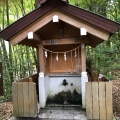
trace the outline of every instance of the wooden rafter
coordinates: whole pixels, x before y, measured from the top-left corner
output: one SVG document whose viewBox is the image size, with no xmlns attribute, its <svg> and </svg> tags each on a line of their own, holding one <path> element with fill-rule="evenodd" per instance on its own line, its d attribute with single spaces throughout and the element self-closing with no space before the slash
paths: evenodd
<svg viewBox="0 0 120 120">
<path fill-rule="evenodd" d="M 53 11 L 51 12 L 48 14 L 47 14 L 41 18 L 39 19 L 35 22 L 26 28 L 24 29 L 20 32 L 10 39 L 10 42 L 14 45 L 18 44 L 20 42 L 27 37 L 27 34 L 25 34 L 31 31 L 35 32 L 47 24 L 51 21 L 53 16 L 56 15 L 58 15 L 60 20 L 61 20 L 67 23 L 72 25 L 73 26 L 77 28 L 82 28 L 82 27 L 87 29 L 87 32 L 103 40 L 107 40 L 110 34 L 110 33 L 104 30 L 92 25 L 85 22 L 81 20 L 76 19 L 72 17 L 67 14 L 62 13 L 62 12 L 57 11 Z"/>
<path fill-rule="evenodd" d="M 41 42 L 41 37 L 37 34 L 33 32 L 29 32 L 32 33 L 32 38 L 30 38 L 31 39 L 32 39 L 38 42 Z M 29 36 L 28 38 L 29 40 Z"/>
</svg>

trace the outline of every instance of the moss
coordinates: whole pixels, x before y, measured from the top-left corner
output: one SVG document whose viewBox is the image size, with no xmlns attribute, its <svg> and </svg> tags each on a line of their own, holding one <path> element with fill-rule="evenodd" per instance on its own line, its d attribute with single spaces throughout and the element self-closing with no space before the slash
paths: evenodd
<svg viewBox="0 0 120 120">
<path fill-rule="evenodd" d="M 66 91 L 62 91 L 57 94 L 54 95 L 56 96 L 48 97 L 47 102 L 48 103 L 50 103 L 63 104 L 65 100 L 66 102 L 67 100 L 68 104 L 82 104 L 82 101 L 81 94 L 79 94 L 76 90 L 75 88 L 72 94 L 70 91 L 64 92 Z"/>
</svg>

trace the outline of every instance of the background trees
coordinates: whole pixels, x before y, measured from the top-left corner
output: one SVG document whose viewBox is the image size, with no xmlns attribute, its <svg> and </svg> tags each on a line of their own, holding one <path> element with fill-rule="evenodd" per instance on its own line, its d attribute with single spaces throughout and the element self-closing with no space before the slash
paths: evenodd
<svg viewBox="0 0 120 120">
<path fill-rule="evenodd" d="M 9 43 L 5 42 L 4 40 L 0 39 L 0 61 L 3 62 L 4 74 L 4 83 L 5 93 L 3 98 L 2 99 L 4 98 L 9 100 L 11 97 L 11 86 L 12 82 L 28 76 L 34 73 L 33 72 L 33 71 L 37 71 L 37 59 L 36 50 L 35 48 L 31 48 L 24 46 L 18 45 L 14 47 Z M 119 61 L 120 55 L 120 31 L 118 31 L 115 35 L 111 36 L 107 42 L 104 42 L 96 47 L 97 48 L 92 48 L 89 46 L 87 46 L 87 51 L 86 49 L 87 55 L 87 60 L 92 62 L 92 67 L 94 71 L 100 72 L 104 74 L 109 78 L 112 79 L 116 79 L 116 77 L 120 77 L 120 59 Z M 4 29 L 15 21 L 19 19 L 24 16 L 38 7 L 39 7 L 38 0 L 0 0 L 0 30 Z M 69 3 L 78 7 L 84 8 L 85 9 L 103 16 L 120 23 L 120 1 L 118 0 L 69 0 Z"/>
<path fill-rule="evenodd" d="M 98 73 L 102 73 L 106 75 L 109 79 L 115 79 L 120 78 L 120 59 L 119 61 L 120 53 L 120 31 L 117 32 L 117 33 L 110 37 L 108 41 L 106 42 L 104 42 L 96 47 L 97 48 L 92 48 L 89 46 L 87 46 L 87 60 L 92 62 L 93 67 L 92 65 L 93 70 L 97 71 Z M 85 9 L 100 15 L 104 17 L 106 17 L 112 20 L 120 23 L 120 1 L 118 0 L 69 0 L 70 3 L 77 6 Z"/>
</svg>

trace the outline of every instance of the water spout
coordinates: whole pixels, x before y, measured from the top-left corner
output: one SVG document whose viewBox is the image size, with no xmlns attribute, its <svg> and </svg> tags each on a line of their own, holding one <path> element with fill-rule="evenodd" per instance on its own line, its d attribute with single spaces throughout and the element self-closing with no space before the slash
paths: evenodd
<svg viewBox="0 0 120 120">
<path fill-rule="evenodd" d="M 66 80 L 67 79 L 64 79 L 62 85 L 64 86 L 68 85 L 68 84 Z"/>
</svg>

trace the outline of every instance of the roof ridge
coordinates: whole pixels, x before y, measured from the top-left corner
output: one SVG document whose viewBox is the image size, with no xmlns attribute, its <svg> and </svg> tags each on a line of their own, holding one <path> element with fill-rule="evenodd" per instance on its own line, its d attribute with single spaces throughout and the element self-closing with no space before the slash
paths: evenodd
<svg viewBox="0 0 120 120">
<path fill-rule="evenodd" d="M 41 5 L 48 1 L 51 1 L 49 0 L 39 0 L 40 4 Z M 69 1 L 67 0 L 58 0 L 61 1 L 65 1 L 63 2 L 69 3 Z M 56 0 L 54 0 L 54 1 L 55 1 Z"/>
</svg>

